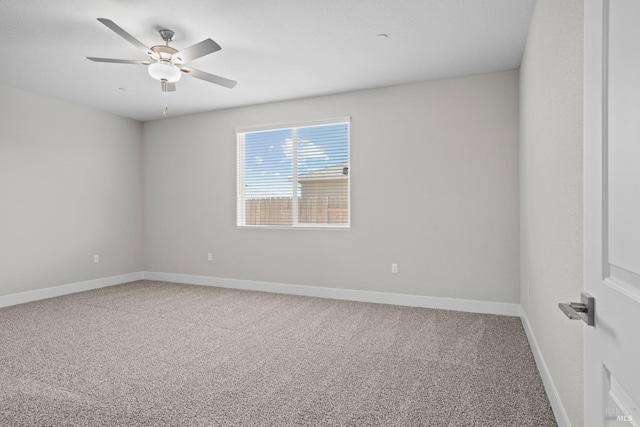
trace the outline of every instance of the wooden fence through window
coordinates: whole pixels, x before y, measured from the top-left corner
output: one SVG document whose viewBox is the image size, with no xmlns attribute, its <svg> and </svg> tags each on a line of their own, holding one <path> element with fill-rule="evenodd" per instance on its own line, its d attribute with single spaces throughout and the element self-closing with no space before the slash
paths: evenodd
<svg viewBox="0 0 640 427">
<path fill-rule="evenodd" d="M 349 221 L 347 196 L 307 196 L 298 198 L 298 224 L 345 224 Z M 292 197 L 273 197 L 269 198 L 246 199 L 246 225 L 292 225 Z"/>
</svg>

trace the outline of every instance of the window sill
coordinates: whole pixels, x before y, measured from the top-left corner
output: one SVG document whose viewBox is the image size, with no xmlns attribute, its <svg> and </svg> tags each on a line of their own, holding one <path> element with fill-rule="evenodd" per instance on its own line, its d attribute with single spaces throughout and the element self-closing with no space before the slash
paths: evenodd
<svg viewBox="0 0 640 427">
<path fill-rule="evenodd" d="M 242 229 L 256 229 L 279 230 L 335 230 L 348 231 L 351 229 L 349 225 L 317 224 L 317 225 L 306 224 L 304 225 L 289 226 L 277 225 L 238 225 L 237 228 Z"/>
</svg>

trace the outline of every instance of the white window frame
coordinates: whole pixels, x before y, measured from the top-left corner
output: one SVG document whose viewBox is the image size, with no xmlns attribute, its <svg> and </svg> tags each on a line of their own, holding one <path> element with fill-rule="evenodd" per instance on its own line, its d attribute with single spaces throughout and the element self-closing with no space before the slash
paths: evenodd
<svg viewBox="0 0 640 427">
<path fill-rule="evenodd" d="M 350 230 L 351 224 L 351 172 L 350 168 L 351 146 L 351 116 L 344 116 L 335 118 L 300 122 L 292 122 L 236 128 L 236 136 L 237 156 L 236 160 L 237 176 L 237 200 L 236 223 L 238 228 L 279 229 L 319 229 Z M 347 134 L 347 165 L 349 176 L 347 180 L 347 200 L 348 218 L 347 223 L 337 224 L 318 224 L 308 223 L 298 224 L 298 207 L 297 186 L 293 184 L 292 203 L 292 225 L 247 225 L 245 215 L 246 200 L 245 185 L 245 149 L 244 138 L 246 133 L 289 129 L 293 129 L 293 146 L 297 148 L 297 129 L 301 128 L 337 124 L 346 123 L 348 127 Z M 297 149 L 293 149 L 293 159 L 292 157 L 293 176 L 297 177 Z"/>
</svg>

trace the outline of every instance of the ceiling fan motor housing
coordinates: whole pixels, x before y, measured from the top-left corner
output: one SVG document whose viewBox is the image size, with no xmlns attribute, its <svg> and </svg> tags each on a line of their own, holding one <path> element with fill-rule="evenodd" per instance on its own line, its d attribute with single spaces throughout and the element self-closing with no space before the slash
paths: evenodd
<svg viewBox="0 0 640 427">
<path fill-rule="evenodd" d="M 157 54 L 160 59 L 163 60 L 170 60 L 172 55 L 178 52 L 178 50 L 173 48 L 169 46 L 159 45 L 151 47 L 151 51 Z"/>
</svg>

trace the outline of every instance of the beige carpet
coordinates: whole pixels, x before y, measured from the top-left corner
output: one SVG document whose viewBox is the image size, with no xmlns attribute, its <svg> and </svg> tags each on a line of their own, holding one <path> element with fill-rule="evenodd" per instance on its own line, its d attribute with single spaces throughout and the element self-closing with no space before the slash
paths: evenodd
<svg viewBox="0 0 640 427">
<path fill-rule="evenodd" d="M 555 422 L 519 318 L 343 301 L 147 281 L 142 281 L 0 309 L 0 426 L 300 426 L 556 426 Z"/>
</svg>

